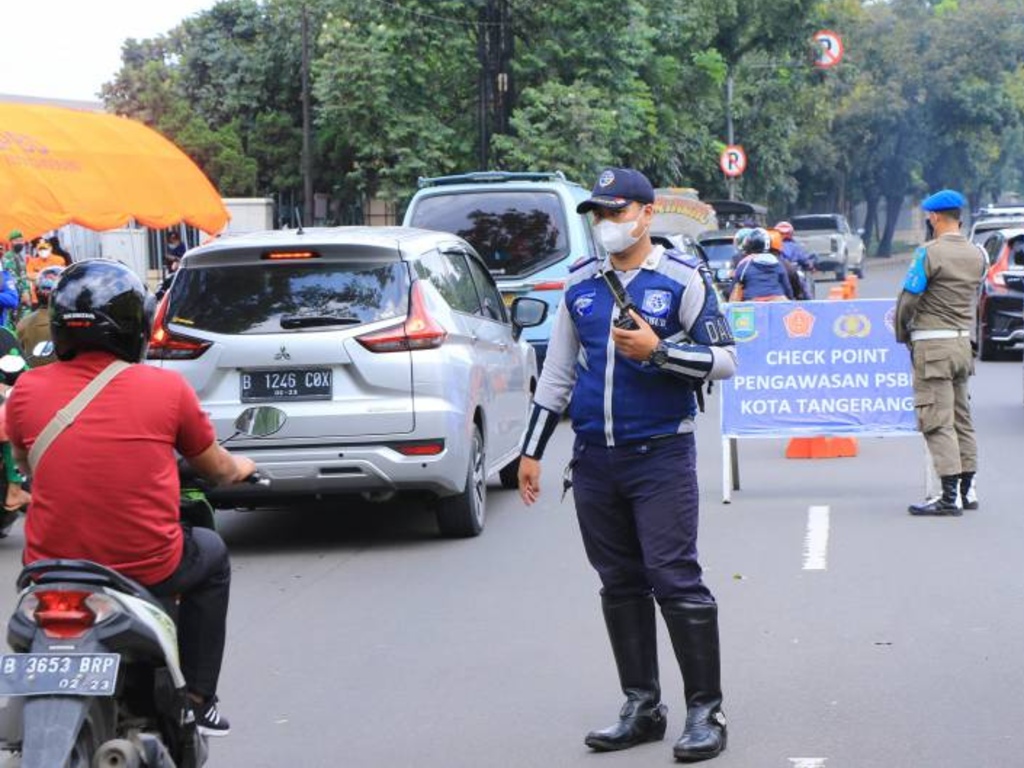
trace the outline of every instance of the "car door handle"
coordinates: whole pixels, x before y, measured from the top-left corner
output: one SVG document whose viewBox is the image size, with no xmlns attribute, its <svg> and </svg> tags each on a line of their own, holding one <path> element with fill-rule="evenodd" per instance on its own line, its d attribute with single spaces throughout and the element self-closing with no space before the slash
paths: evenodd
<svg viewBox="0 0 1024 768">
<path fill-rule="evenodd" d="M 499 349 L 504 352 L 505 351 L 507 351 L 508 347 L 508 343 L 504 341 L 503 341 L 498 344 Z"/>
</svg>

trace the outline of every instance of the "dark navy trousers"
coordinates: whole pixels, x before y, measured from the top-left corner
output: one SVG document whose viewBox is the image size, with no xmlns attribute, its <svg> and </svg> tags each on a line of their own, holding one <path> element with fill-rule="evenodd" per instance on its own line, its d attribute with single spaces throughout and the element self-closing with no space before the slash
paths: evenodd
<svg viewBox="0 0 1024 768">
<path fill-rule="evenodd" d="M 653 595 L 658 599 L 713 603 L 715 598 L 704 584 L 697 549 L 699 514 L 695 435 L 689 433 L 608 448 L 576 439 L 574 446 L 572 476 L 575 504 L 586 554 L 602 581 L 602 596 Z"/>
</svg>

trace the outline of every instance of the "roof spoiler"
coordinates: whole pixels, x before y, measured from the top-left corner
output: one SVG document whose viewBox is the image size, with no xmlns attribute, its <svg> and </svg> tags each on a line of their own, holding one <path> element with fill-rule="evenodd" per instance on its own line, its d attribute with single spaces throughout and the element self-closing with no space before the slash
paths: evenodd
<svg viewBox="0 0 1024 768">
<path fill-rule="evenodd" d="M 546 172 L 518 172 L 496 171 L 480 171 L 463 174 L 434 177 L 419 177 L 417 184 L 418 188 L 467 183 L 482 183 L 508 181 L 568 181 L 562 171 Z"/>
</svg>

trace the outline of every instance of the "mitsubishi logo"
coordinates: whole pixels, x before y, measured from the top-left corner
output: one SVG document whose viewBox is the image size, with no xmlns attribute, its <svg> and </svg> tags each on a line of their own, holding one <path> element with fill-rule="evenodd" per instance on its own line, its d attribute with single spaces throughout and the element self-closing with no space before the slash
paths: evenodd
<svg viewBox="0 0 1024 768">
<path fill-rule="evenodd" d="M 282 345 L 279 352 L 274 356 L 274 360 L 290 360 L 291 357 L 284 345 Z"/>
</svg>

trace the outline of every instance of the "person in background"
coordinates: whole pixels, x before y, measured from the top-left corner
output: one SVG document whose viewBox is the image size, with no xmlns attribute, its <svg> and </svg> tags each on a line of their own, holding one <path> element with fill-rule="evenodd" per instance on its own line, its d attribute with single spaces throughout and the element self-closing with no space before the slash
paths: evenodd
<svg viewBox="0 0 1024 768">
<path fill-rule="evenodd" d="M 177 231 L 170 231 L 167 236 L 167 247 L 166 254 L 169 259 L 179 259 L 186 253 L 186 246 L 181 240 L 180 236 Z"/>
<path fill-rule="evenodd" d="M 16 331 L 18 340 L 29 367 L 34 368 L 53 362 L 56 358 L 51 349 L 46 355 L 36 355 L 35 350 L 40 343 L 51 341 L 49 310 L 50 296 L 64 268 L 57 266 L 50 266 L 43 269 L 37 278 L 35 289 L 37 300 L 37 308 L 18 322 Z"/>
<path fill-rule="evenodd" d="M 51 267 L 63 268 L 65 264 L 63 257 L 56 255 L 49 240 L 45 238 L 40 238 L 35 253 L 27 256 L 25 260 L 25 274 L 30 283 L 31 305 L 33 309 L 37 306 L 38 300 L 36 292 L 37 279 L 44 269 Z"/>
<path fill-rule="evenodd" d="M 8 237 L 10 248 L 4 253 L 0 268 L 13 279 L 19 302 L 12 310 L 4 304 L 4 325 L 12 329 L 24 311 L 27 311 L 31 304 L 31 288 L 25 273 L 26 242 L 21 231 L 12 229 Z"/>
<path fill-rule="evenodd" d="M 697 549 L 699 510 L 695 433 L 698 393 L 707 381 L 728 378 L 736 371 L 735 343 L 706 271 L 699 259 L 652 243 L 650 233 L 655 191 L 646 176 L 633 168 L 608 168 L 601 173 L 591 195 L 576 208 L 595 217 L 594 235 L 609 257 L 584 259 L 573 266 L 557 312 L 546 363 L 537 386 L 519 463 L 519 490 L 525 505 L 535 504 L 540 493 L 540 456 L 567 407 L 576 437 L 564 488 L 571 486 L 585 551 L 600 579 L 603 614 L 625 702 L 615 724 L 586 734 L 585 744 L 595 751 L 621 750 L 665 737 L 667 708 L 661 701 L 657 651 L 656 602 L 660 607 L 685 685 L 686 718 L 684 730 L 672 749 L 677 760 L 692 761 L 714 758 L 726 747 L 726 723 L 722 708 L 717 602 L 703 580 Z M 624 312 L 616 294 L 628 299 L 635 309 Z"/>
<path fill-rule="evenodd" d="M 73 257 L 61 244 L 58 234 L 55 232 L 48 238 L 52 246 L 54 255 L 58 256 L 64 260 L 64 264 L 62 266 L 66 267 L 73 263 Z"/>
<path fill-rule="evenodd" d="M 792 285 L 787 271 L 778 256 L 771 252 L 770 234 L 764 228 L 756 228 L 744 239 L 742 247 L 745 256 L 736 267 L 730 301 L 765 301 L 793 299 Z"/>
<path fill-rule="evenodd" d="M 909 514 L 917 516 L 961 516 L 963 509 L 978 509 L 975 479 L 977 468 L 977 445 L 971 416 L 968 383 L 974 371 L 970 332 L 975 322 L 977 300 L 987 265 L 985 253 L 960 232 L 961 209 L 967 202 L 956 190 L 944 189 L 926 198 L 921 204 L 935 237 L 916 249 L 897 302 L 896 340 L 909 346 L 913 368 L 914 405 L 919 429 L 923 435 L 941 483 L 941 495 L 908 507 Z"/>
</svg>

